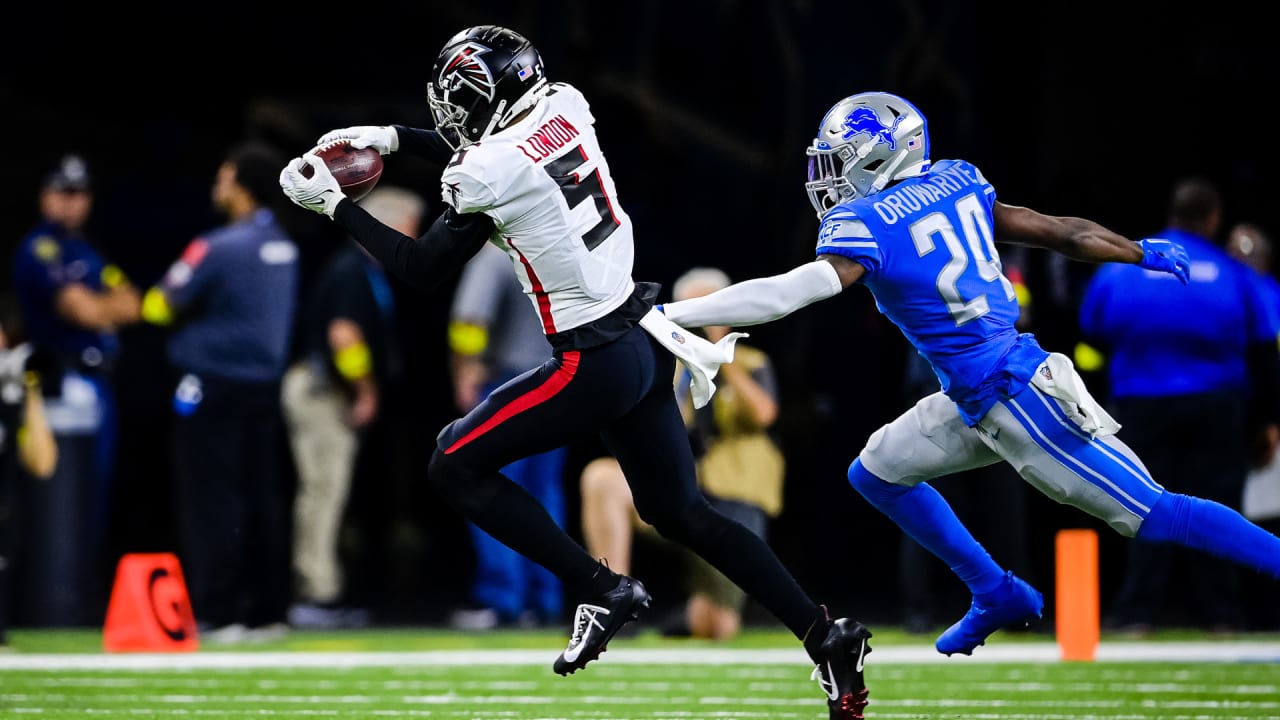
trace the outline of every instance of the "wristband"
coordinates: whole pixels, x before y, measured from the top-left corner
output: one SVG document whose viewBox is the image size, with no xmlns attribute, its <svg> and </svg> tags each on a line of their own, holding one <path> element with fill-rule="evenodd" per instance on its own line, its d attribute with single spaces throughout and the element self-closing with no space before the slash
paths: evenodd
<svg viewBox="0 0 1280 720">
<path fill-rule="evenodd" d="M 142 319 L 154 325 L 165 326 L 172 324 L 174 317 L 173 310 L 162 290 L 157 287 L 151 287 L 143 296 L 140 313 Z"/>
<path fill-rule="evenodd" d="M 117 265 L 107 265 L 101 270 L 100 277 L 103 286 L 109 289 L 113 289 L 122 285 L 127 282 L 127 278 Z"/>
<path fill-rule="evenodd" d="M 474 324 L 454 320 L 449 326 L 448 332 L 449 346 L 456 353 L 467 356 L 478 356 L 488 347 L 488 335 L 486 327 Z"/>
<path fill-rule="evenodd" d="M 348 380 L 353 381 L 366 377 L 370 373 L 372 366 L 372 359 L 370 350 L 367 344 L 363 342 L 358 342 L 341 349 L 334 353 L 333 357 L 335 366 L 341 375 Z"/>
</svg>

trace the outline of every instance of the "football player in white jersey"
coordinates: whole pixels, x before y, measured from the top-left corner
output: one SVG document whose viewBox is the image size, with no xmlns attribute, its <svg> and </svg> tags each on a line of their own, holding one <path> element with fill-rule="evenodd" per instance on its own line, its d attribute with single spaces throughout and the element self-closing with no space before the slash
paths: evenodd
<svg viewBox="0 0 1280 720">
<path fill-rule="evenodd" d="M 522 35 L 498 26 L 478 26 L 460 32 L 447 42 L 432 69 L 428 99 L 436 124 L 431 131 L 398 125 L 346 127 L 321 136 L 319 145 L 344 140 L 386 153 L 410 152 L 441 163 L 444 212 L 421 238 L 410 238 L 382 224 L 344 195 L 334 178 L 311 152 L 293 160 L 281 173 L 281 187 L 296 204 L 331 217 L 375 257 L 406 282 L 428 289 L 455 272 L 487 241 L 506 251 L 555 352 L 552 360 L 498 388 L 476 408 L 440 431 L 427 476 L 435 490 L 470 521 L 560 577 L 570 597 L 580 599 L 569 644 L 553 665 L 557 674 L 571 674 L 596 658 L 620 627 L 651 602 L 641 582 L 615 573 L 587 553 L 529 494 L 498 471 L 511 462 L 597 432 L 625 470 L 640 515 L 666 536 L 699 554 L 767 608 L 797 636 L 816 665 L 814 675 L 827 693 L 831 719 L 861 719 L 867 698 L 862 669 L 870 632 L 857 621 L 833 619 L 807 596 L 763 540 L 713 509 L 697 489 L 693 456 L 671 386 L 677 352 L 696 341 L 653 309 L 659 286 L 632 281 L 633 230 L 598 142 L 588 101 L 573 86 L 547 81 L 539 52 Z"/>
</svg>

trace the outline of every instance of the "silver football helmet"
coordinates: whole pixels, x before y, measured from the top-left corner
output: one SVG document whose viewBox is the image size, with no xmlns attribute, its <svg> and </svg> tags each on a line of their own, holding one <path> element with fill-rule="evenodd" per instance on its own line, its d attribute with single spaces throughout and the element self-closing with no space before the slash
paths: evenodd
<svg viewBox="0 0 1280 720">
<path fill-rule="evenodd" d="M 837 204 L 877 193 L 893 181 L 921 174 L 930 169 L 929 142 L 926 119 L 916 107 L 902 98 L 886 92 L 865 92 L 848 97 L 835 104 L 823 118 L 816 137 L 806 152 L 809 157 L 808 178 L 805 186 L 811 202 L 820 217 Z"/>
</svg>

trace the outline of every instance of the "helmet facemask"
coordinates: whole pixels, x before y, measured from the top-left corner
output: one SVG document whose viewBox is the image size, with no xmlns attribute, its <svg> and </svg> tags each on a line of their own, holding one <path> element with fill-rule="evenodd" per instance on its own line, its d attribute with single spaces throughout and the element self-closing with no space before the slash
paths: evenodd
<svg viewBox="0 0 1280 720">
<path fill-rule="evenodd" d="M 433 68 L 427 97 L 439 134 L 455 150 L 477 142 L 506 127 L 521 113 L 534 105 L 544 97 L 549 89 L 539 54 L 529 42 L 517 33 L 494 26 L 481 26 L 463 31 L 450 40 L 440 54 Z"/>
<path fill-rule="evenodd" d="M 809 171 L 805 187 L 811 203 L 820 218 L 836 205 L 877 193 L 894 181 L 924 173 L 930 166 L 926 119 L 915 107 L 901 98 L 887 93 L 871 92 L 845 98 L 830 109 L 822 122 L 817 136 L 806 152 L 809 157 Z"/>
<path fill-rule="evenodd" d="M 435 129 L 441 136 L 455 151 L 469 143 L 464 142 L 465 135 L 463 131 L 467 118 L 467 111 L 461 106 L 447 101 L 448 93 L 438 93 L 434 83 L 428 90 L 428 104 L 435 121 Z"/>
</svg>

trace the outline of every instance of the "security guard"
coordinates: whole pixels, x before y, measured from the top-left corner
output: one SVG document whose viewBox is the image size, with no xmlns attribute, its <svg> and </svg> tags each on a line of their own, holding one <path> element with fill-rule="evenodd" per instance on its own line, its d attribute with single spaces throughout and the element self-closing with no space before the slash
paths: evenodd
<svg viewBox="0 0 1280 720">
<path fill-rule="evenodd" d="M 139 319 L 140 297 L 119 268 L 107 261 L 84 233 L 94 202 L 86 162 L 77 155 L 66 155 L 44 179 L 39 195 L 40 221 L 19 243 L 14 264 L 16 294 L 25 331 L 43 370 L 48 417 L 62 454 L 54 477 L 29 499 L 32 504 L 24 509 L 37 535 L 27 545 L 34 554 L 29 566 L 33 574 L 26 578 L 23 619 L 30 624 L 70 626 L 100 623 L 109 584 L 110 565 L 105 554 L 115 463 L 116 423 L 111 371 L 119 352 L 117 329 Z"/>
<path fill-rule="evenodd" d="M 282 200 L 277 178 L 282 162 L 270 146 L 251 143 L 233 149 L 217 170 L 212 193 L 214 203 L 229 222 L 193 239 L 159 283 L 146 292 L 143 302 L 143 320 L 170 328 L 167 344 L 168 361 L 180 377 L 174 394 L 173 452 L 181 559 L 202 641 L 234 641 L 276 633 L 283 630 L 289 590 L 290 488 L 280 396 L 297 304 L 299 276 L 299 250 L 271 207 Z"/>
</svg>

